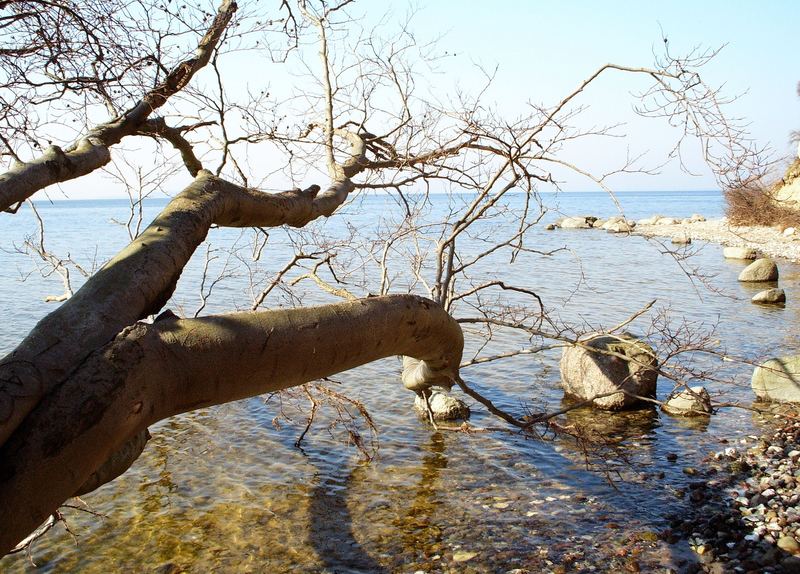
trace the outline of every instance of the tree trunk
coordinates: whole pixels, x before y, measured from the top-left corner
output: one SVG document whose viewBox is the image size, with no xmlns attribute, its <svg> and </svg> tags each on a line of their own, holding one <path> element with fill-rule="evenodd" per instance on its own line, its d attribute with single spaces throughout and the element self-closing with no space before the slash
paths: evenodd
<svg viewBox="0 0 800 574">
<path fill-rule="evenodd" d="M 441 307 L 428 300 L 410 294 L 366 299 L 318 307 L 234 314 L 182 320 L 172 317 L 149 324 L 139 323 L 123 331 L 112 342 L 89 356 L 64 384 L 44 398 L 0 450 L 0 556 L 8 551 L 78 490 L 105 461 L 150 424 L 179 413 L 294 386 L 388 356 L 407 355 L 423 361 L 422 367 L 411 368 L 403 379 L 417 390 L 424 384 L 451 385 L 456 376 L 463 345 L 461 328 Z M 427 381 L 418 380 L 423 371 Z"/>
</svg>

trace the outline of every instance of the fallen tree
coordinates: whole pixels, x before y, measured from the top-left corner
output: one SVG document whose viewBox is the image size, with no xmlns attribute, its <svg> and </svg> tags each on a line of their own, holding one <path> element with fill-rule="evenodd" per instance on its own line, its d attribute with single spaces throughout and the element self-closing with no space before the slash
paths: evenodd
<svg viewBox="0 0 800 574">
<path fill-rule="evenodd" d="M 47 85 L 54 90 L 29 106 L 51 105 L 70 94 L 89 92 L 112 113 L 112 119 L 86 129 L 72 144 L 36 153 L 35 130 L 6 129 L 4 153 L 11 165 L 0 178 L 0 209 L 12 213 L 45 187 L 80 177 L 106 165 L 123 138 L 151 137 L 175 147 L 192 181 L 127 247 L 105 264 L 70 298 L 42 320 L 0 364 L 0 553 L 4 555 L 71 496 L 92 490 L 128 469 L 145 445 L 148 425 L 175 414 L 301 384 L 390 355 L 411 356 L 401 380 L 416 393 L 458 382 L 459 367 L 536 352 L 538 345 L 489 356 L 477 354 L 462 364 L 462 324 L 477 328 L 487 344 L 501 329 L 563 342 L 578 339 L 574 332 L 549 320 L 542 302 L 532 289 L 500 280 L 473 279 L 471 269 L 494 253 L 534 252 L 525 235 L 544 215 L 536 200 L 537 185 L 555 182 L 548 166 L 558 165 L 588 177 L 604 188 L 607 175 L 595 176 L 556 155 L 563 144 L 578 138 L 609 135 L 608 131 L 568 129 L 573 102 L 598 77 L 613 72 L 633 74 L 655 81 L 644 97 L 651 105 L 642 114 L 685 119 L 684 135 L 724 141 L 729 156 L 740 152 L 738 139 L 721 130 L 716 93 L 705 88 L 691 64 L 704 65 L 710 55 L 688 59 L 669 58 L 655 69 L 604 65 L 554 106 L 535 108 L 530 116 L 511 123 L 486 112 L 478 100 L 464 102 L 452 111 L 413 97 L 414 76 L 402 57 L 415 44 L 409 36 L 377 53 L 370 37 L 362 42 L 372 55 L 351 54 L 362 67 L 332 61 L 330 41 L 348 19 L 335 20 L 349 2 L 337 6 L 281 3 L 282 17 L 268 22 L 292 40 L 309 31 L 316 34 L 322 63 L 317 96 L 308 95 L 311 120 L 284 132 L 263 118 L 267 102 L 259 96 L 233 107 L 221 81 L 224 45 L 247 40 L 247 32 L 236 32 L 236 2 L 223 0 L 215 16 L 198 18 L 198 41 L 192 56 L 174 63 L 155 49 L 145 57 L 134 52 L 118 61 L 119 72 L 90 78 L 51 70 L 42 77 L 8 72 L 4 94 Z M 255 312 L 181 319 L 166 311 L 148 323 L 169 302 L 183 270 L 212 227 L 304 227 L 317 219 L 332 216 L 353 192 L 380 189 L 395 193 L 405 212 L 401 220 L 379 238 L 373 257 L 380 282 L 376 293 L 366 289 L 358 298 L 320 277 L 315 266 L 305 275 L 348 302 L 318 307 L 256 312 L 269 290 L 252 305 Z M 324 190 L 317 184 L 269 194 L 252 185 L 242 165 L 253 147 L 266 143 L 285 151 L 289 164 L 298 158 L 325 169 L 330 182 Z M 65 51 L 74 44 L 61 37 L 42 44 L 26 32 L 47 14 L 71 22 L 76 33 L 97 37 L 97 27 L 70 4 L 48 3 L 41 12 L 23 10 L 31 1 L 10 6 L 20 44 L 13 49 L 17 58 L 50 59 L 60 44 Z M 452 209 L 445 221 L 425 223 L 419 205 L 404 195 L 406 187 L 435 185 L 470 193 L 469 200 Z M 486 250 L 468 257 L 457 246 L 490 219 L 507 215 L 503 202 L 512 191 L 525 193 L 524 209 L 511 214 L 511 228 L 487 240 Z M 417 281 L 393 296 L 391 255 L 402 243 L 418 250 L 402 260 Z M 126 72 L 149 62 L 153 88 L 134 98 Z M 220 87 L 210 94 L 190 87 L 193 78 L 207 68 Z M 176 14 L 161 6 L 167 27 L 153 43 L 172 37 Z M 495 292 L 515 294 L 524 304 L 486 301 Z M 95 70 L 109 47 L 100 39 L 89 67 Z M 331 260 L 300 252 L 283 268 L 287 271 L 304 259 Z M 243 135 L 232 135 L 230 109 L 237 110 Z M 213 129 L 215 136 L 192 143 L 189 134 Z M 359 81 L 351 94 L 341 92 L 353 72 Z M 167 118 L 153 115 L 182 95 Z M 387 91 L 395 108 L 381 107 L 378 94 Z M 723 172 L 722 156 L 710 153 L 705 158 Z M 616 172 L 640 169 L 630 157 Z M 218 166 L 212 170 L 204 156 L 215 151 Z M 190 123 L 170 125 L 181 111 Z M 409 294 L 417 286 L 429 299 Z M 525 424 L 498 411 L 510 424 Z M 248 34 L 265 27 L 261 18 Z M 418 247 L 423 240 L 433 245 L 429 251 Z M 125 29 L 124 17 L 112 25 Z"/>
</svg>

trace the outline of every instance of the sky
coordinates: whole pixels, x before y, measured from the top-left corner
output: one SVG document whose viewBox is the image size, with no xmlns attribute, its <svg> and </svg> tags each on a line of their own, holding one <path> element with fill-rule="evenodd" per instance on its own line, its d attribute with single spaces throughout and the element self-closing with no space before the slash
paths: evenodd
<svg viewBox="0 0 800 574">
<path fill-rule="evenodd" d="M 498 71 L 487 99 L 509 118 L 524 112 L 528 102 L 554 104 L 600 66 L 610 62 L 631 66 L 652 66 L 655 51 L 663 50 L 662 34 L 667 37 L 672 54 L 683 54 L 696 47 L 723 50 L 702 70 L 703 78 L 713 86 L 722 86 L 725 94 L 739 97 L 727 112 L 746 120 L 753 138 L 760 146 L 770 145 L 777 160 L 795 155 L 797 147 L 789 142 L 789 131 L 800 128 L 800 99 L 796 92 L 800 74 L 800 36 L 794 30 L 800 18 L 800 1 L 782 0 L 756 2 L 705 0 L 701 2 L 559 1 L 475 1 L 433 0 L 381 3 L 364 1 L 354 3 L 352 11 L 367 29 L 378 21 L 400 22 L 412 11 L 411 27 L 420 42 L 440 38 L 436 49 L 449 56 L 440 62 L 440 71 L 428 80 L 438 94 L 454 93 L 458 89 L 476 91 L 484 81 L 476 66 Z M 599 174 L 622 162 L 626 154 L 637 155 L 646 151 L 645 166 L 661 165 L 678 134 L 662 121 L 638 118 L 631 110 L 635 100 L 630 94 L 646 87 L 649 83 L 614 72 L 591 85 L 579 102 L 588 106 L 583 117 L 587 125 L 625 124 L 617 130 L 626 136 L 611 142 L 593 142 L 564 151 L 567 158 Z M 686 154 L 693 175 L 685 173 L 675 161 L 659 169 L 658 175 L 628 174 L 610 179 L 614 191 L 716 189 L 715 179 L 699 160 L 700 154 L 696 147 Z M 288 77 L 286 69 L 268 67 L 254 75 L 252 63 L 229 72 L 250 90 L 266 76 L 275 84 Z M 64 185 L 68 197 L 101 197 L 116 196 L 109 186 L 93 181 Z M 557 174 L 564 191 L 598 190 L 590 180 L 570 174 Z"/>
<path fill-rule="evenodd" d="M 800 37 L 795 30 L 800 17 L 800 3 L 795 0 L 749 1 L 719 0 L 654 2 L 608 1 L 549 1 L 461 2 L 457 10 L 449 0 L 428 0 L 420 4 L 418 31 L 443 34 L 442 46 L 456 52 L 463 65 L 463 78 L 472 58 L 486 67 L 499 66 L 497 83 L 501 88 L 497 101 L 508 109 L 524 98 L 551 103 L 559 100 L 601 65 L 610 62 L 632 66 L 652 66 L 654 50 L 662 50 L 662 34 L 668 38 L 671 54 L 683 54 L 698 46 L 722 51 L 702 71 L 703 78 L 714 86 L 723 86 L 723 93 L 740 98 L 729 107 L 731 115 L 744 118 L 756 143 L 772 146 L 776 158 L 796 154 L 797 146 L 789 142 L 789 131 L 800 128 L 800 99 L 796 93 L 800 75 Z M 636 82 L 615 73 L 591 88 L 587 95 L 588 113 L 600 123 L 615 119 L 623 108 L 629 110 L 633 101 L 628 94 L 643 87 L 640 77 Z M 666 167 L 658 177 L 630 176 L 616 185 L 616 189 L 708 189 L 716 186 L 707 170 L 701 177 L 688 176 L 675 165 Z M 628 114 L 629 127 L 625 144 L 635 150 L 650 150 L 653 162 L 658 163 L 666 143 L 674 141 L 675 132 L 655 120 L 639 121 Z M 615 158 L 600 146 L 585 153 L 598 155 L 596 163 L 613 163 Z M 567 190 L 584 189 L 588 182 L 570 181 Z"/>
</svg>

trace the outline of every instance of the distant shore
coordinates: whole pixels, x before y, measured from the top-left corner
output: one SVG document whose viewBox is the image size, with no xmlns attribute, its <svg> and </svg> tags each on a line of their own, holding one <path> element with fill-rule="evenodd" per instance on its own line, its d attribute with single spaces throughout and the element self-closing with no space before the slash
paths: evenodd
<svg viewBox="0 0 800 574">
<path fill-rule="evenodd" d="M 747 247 L 754 249 L 766 256 L 788 259 L 794 262 L 800 262 L 800 229 L 789 235 L 784 235 L 780 229 L 772 227 L 756 226 L 737 226 L 729 224 L 725 217 L 701 222 L 669 224 L 657 224 L 651 225 L 639 224 L 632 230 L 631 234 L 649 237 L 661 237 L 673 239 L 681 239 L 687 237 L 694 241 L 704 241 L 716 243 L 726 246 Z"/>
</svg>

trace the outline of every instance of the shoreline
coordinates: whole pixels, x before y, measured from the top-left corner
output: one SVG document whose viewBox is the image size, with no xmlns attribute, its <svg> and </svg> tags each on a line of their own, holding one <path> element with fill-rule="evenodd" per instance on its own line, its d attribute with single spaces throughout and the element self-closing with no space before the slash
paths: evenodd
<svg viewBox="0 0 800 574">
<path fill-rule="evenodd" d="M 752 248 L 765 256 L 790 260 L 796 263 L 800 262 L 800 233 L 796 232 L 785 236 L 778 228 L 762 226 L 737 226 L 728 223 L 725 217 L 689 223 L 665 224 L 637 224 L 629 234 L 647 237 L 658 237 L 681 240 L 687 237 L 693 241 L 703 241 L 727 246 Z"/>
</svg>

